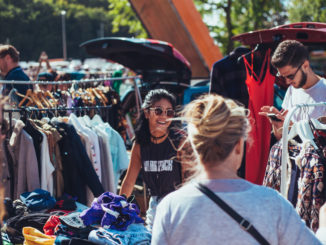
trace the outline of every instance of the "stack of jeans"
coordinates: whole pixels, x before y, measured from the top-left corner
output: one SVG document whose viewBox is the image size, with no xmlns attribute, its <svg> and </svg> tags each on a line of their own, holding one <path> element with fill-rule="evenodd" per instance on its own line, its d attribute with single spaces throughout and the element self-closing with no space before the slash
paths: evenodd
<svg viewBox="0 0 326 245">
<path fill-rule="evenodd" d="M 143 224 L 131 224 L 126 231 L 119 231 L 111 229 L 106 229 L 100 228 L 96 230 L 91 231 L 89 235 L 88 240 L 93 242 L 97 244 L 110 245 L 118 245 L 127 244 L 134 245 L 132 244 L 143 245 L 149 245 L 151 242 L 151 233 L 147 230 Z"/>
</svg>

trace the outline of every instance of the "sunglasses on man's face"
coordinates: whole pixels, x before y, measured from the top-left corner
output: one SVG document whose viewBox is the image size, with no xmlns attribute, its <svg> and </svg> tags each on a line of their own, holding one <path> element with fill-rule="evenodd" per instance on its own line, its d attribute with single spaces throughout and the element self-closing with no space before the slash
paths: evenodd
<svg viewBox="0 0 326 245">
<path fill-rule="evenodd" d="M 303 63 L 297 68 L 297 71 L 296 69 L 295 73 L 285 76 L 282 76 L 279 72 L 275 75 L 280 78 L 285 79 L 293 80 L 295 77 L 297 73 L 300 69 L 302 67 Z"/>
<path fill-rule="evenodd" d="M 149 108 L 149 110 L 154 111 L 154 112 L 156 116 L 160 116 L 164 113 L 162 112 L 165 112 L 165 115 L 168 117 L 174 117 L 175 113 L 173 109 L 171 109 L 163 110 L 163 109 L 159 107 L 155 107 L 153 108 Z"/>
</svg>

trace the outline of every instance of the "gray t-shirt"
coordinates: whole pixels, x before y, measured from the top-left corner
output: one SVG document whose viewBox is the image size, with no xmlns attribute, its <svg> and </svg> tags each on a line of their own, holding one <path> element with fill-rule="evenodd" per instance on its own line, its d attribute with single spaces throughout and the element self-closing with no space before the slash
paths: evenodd
<svg viewBox="0 0 326 245">
<path fill-rule="evenodd" d="M 211 200 L 197 189 L 193 183 L 189 183 L 178 190 L 166 196 L 158 206 L 153 228 L 152 243 L 161 245 L 166 244 L 190 244 L 194 245 L 199 244 L 237 244 L 241 245 L 252 244 L 258 244 L 258 242 L 235 221 Z M 291 204 L 286 200 L 277 192 L 271 188 L 255 185 L 242 179 L 227 179 L 223 180 L 202 180 L 201 182 L 212 190 L 238 213 L 245 218 L 250 221 L 261 234 L 270 244 L 284 244 L 288 245 L 293 244 L 321 244 L 311 231 L 306 226 L 301 220 Z"/>
</svg>

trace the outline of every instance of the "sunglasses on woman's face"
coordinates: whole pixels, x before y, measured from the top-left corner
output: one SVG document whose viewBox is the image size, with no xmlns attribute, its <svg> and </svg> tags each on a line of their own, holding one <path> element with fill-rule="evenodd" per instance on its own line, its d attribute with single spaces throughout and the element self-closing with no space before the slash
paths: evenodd
<svg viewBox="0 0 326 245">
<path fill-rule="evenodd" d="M 150 108 L 148 109 L 154 111 L 154 112 L 156 116 L 160 116 L 164 113 L 162 112 L 165 112 L 165 115 L 168 117 L 174 117 L 175 113 L 173 109 L 170 109 L 164 110 L 160 107 L 153 107 L 155 108 Z"/>
</svg>

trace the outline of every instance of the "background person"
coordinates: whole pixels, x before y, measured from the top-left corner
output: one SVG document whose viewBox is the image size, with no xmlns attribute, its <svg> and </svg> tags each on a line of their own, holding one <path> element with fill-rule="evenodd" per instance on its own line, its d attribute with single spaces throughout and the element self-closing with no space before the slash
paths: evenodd
<svg viewBox="0 0 326 245">
<path fill-rule="evenodd" d="M 241 164 L 244 142 L 247 136 L 249 124 L 245 108 L 239 106 L 232 100 L 211 94 L 202 97 L 188 104 L 184 110 L 183 118 L 188 124 L 188 138 L 197 157 L 197 165 L 200 170 L 195 181 L 187 184 L 165 197 L 158 206 L 153 228 L 152 239 L 152 244 L 252 244 L 259 244 L 256 240 L 222 209 L 198 189 L 196 187 L 197 181 L 210 189 L 239 214 L 247 219 L 270 244 L 321 244 L 314 235 L 301 220 L 291 204 L 273 189 L 256 185 L 238 177 L 237 171 Z"/>
<path fill-rule="evenodd" d="M 132 147 L 130 163 L 125 177 L 122 183 L 120 194 L 124 194 L 128 196 L 132 193 L 136 180 L 140 171 L 145 182 L 150 191 L 151 196 L 148 209 L 146 215 L 146 220 L 147 228 L 151 230 L 156 210 L 156 206 L 165 195 L 175 190 L 177 186 L 181 184 L 182 178 L 180 161 L 177 156 L 177 151 L 182 137 L 172 128 L 173 124 L 169 119 L 174 118 L 176 102 L 175 97 L 170 93 L 163 89 L 156 89 L 150 91 L 146 96 L 143 103 L 139 121 L 137 123 L 135 131 L 135 140 Z"/>
<path fill-rule="evenodd" d="M 39 58 L 39 65 L 37 69 L 37 71 L 35 75 L 35 80 L 42 81 L 56 81 L 59 77 L 59 76 L 56 71 L 52 69 L 49 61 L 48 56 L 45 51 L 42 51 L 42 52 Z M 40 84 L 38 85 L 39 89 L 40 89 L 44 91 L 52 91 L 52 89 L 53 85 L 49 84 Z M 45 72 L 40 72 L 42 67 L 42 62 L 46 63 L 46 67 L 47 71 Z"/>
<path fill-rule="evenodd" d="M 270 119 L 275 137 L 278 141 L 282 136 L 282 129 L 285 117 L 289 109 L 290 109 L 296 105 L 304 103 L 306 104 L 322 102 L 326 102 L 326 79 L 322 78 L 316 74 L 314 72 L 310 66 L 309 57 L 309 53 L 306 47 L 300 42 L 293 40 L 287 40 L 280 43 L 276 49 L 272 57 L 271 62 L 278 72 L 278 76 L 284 79 L 289 86 L 286 93 L 282 106 L 283 110 L 280 112 L 275 107 L 265 106 L 261 108 L 260 115 L 267 116 L 268 113 L 275 113 L 277 117 L 280 121 Z M 326 115 L 326 107 L 309 107 L 307 111 L 310 118 L 317 118 Z M 296 111 L 291 120 L 295 122 L 301 119 L 300 111 Z"/>
<path fill-rule="evenodd" d="M 28 81 L 30 80 L 28 76 L 24 73 L 23 69 L 19 66 L 19 52 L 14 46 L 10 45 L 0 45 L 0 66 L 1 76 L 5 79 L 3 80 L 14 81 Z M 1 94 L 8 95 L 10 91 L 14 88 L 21 94 L 25 95 L 28 89 L 32 89 L 32 85 L 30 84 L 13 84 L 7 83 L 9 84 L 4 84 L 2 92 L 3 93 Z M 23 98 L 19 98 L 20 101 Z"/>
</svg>

